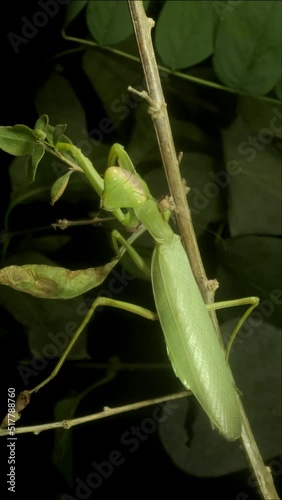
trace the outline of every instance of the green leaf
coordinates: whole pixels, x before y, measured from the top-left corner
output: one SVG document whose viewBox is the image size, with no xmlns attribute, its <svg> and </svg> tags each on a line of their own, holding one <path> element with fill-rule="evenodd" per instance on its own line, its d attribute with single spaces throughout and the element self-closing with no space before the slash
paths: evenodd
<svg viewBox="0 0 282 500">
<path fill-rule="evenodd" d="M 67 127 L 67 124 L 57 124 L 54 129 L 53 136 L 54 143 L 55 145 L 59 142 L 62 142 L 62 138 L 64 137 L 64 133 Z"/>
<path fill-rule="evenodd" d="M 208 57 L 213 53 L 213 43 L 215 19 L 215 12 L 211 1 L 192 2 L 174 1 L 172 2 L 166 2 L 162 10 L 156 26 L 156 47 L 158 52 L 162 58 L 164 64 L 174 69 L 180 69 L 189 67 L 199 63 Z"/>
<path fill-rule="evenodd" d="M 70 177 L 73 172 L 74 171 L 68 171 L 67 173 L 58 178 L 56 182 L 53 185 L 51 189 L 51 204 L 54 205 L 57 200 L 61 197 L 65 190 L 68 184 Z"/>
<path fill-rule="evenodd" d="M 7 286 L 0 286 L 0 304 L 7 309 L 16 320 L 23 325 L 27 333 L 28 339 L 28 344 L 31 351 L 31 366 L 27 366 L 19 365 L 18 371 L 25 385 L 34 385 L 38 382 L 33 378 L 38 376 L 42 377 L 42 370 L 46 369 L 46 377 L 51 371 L 50 360 L 60 357 L 71 337 L 80 324 L 89 307 L 89 304 L 84 297 L 78 297 L 67 301 L 63 300 L 57 300 L 39 299 L 26 293 L 21 293 Z M 47 258 L 42 255 L 33 253 L 20 253 L 12 259 L 9 259 L 8 264 L 37 262 L 43 265 L 55 266 L 55 262 Z M 85 359 L 89 358 L 87 353 L 86 336 L 83 334 L 74 346 L 67 359 Z M 39 359 L 38 364 L 35 359 Z"/>
<path fill-rule="evenodd" d="M 57 299 L 70 299 L 79 296 L 101 284 L 118 262 L 118 259 L 114 259 L 109 263 L 96 268 L 90 268 L 83 270 L 72 271 L 61 267 L 36 264 L 28 264 L 21 266 L 16 265 L 5 267 L 0 270 L 0 284 L 8 286 L 18 291 L 24 292 L 38 298 Z"/>
<path fill-rule="evenodd" d="M 35 124 L 35 130 L 41 130 L 45 132 L 47 127 L 48 127 L 49 122 L 49 118 L 48 115 L 44 114 L 45 115 L 40 116 L 37 120 Z"/>
<path fill-rule="evenodd" d="M 127 38 L 127 37 L 133 33 L 133 28 L 128 7 L 128 2 L 124 0 L 108 0 L 107 2 L 93 1 L 95 2 L 90 1 L 87 6 L 86 17 L 87 25 L 90 32 L 94 39 L 102 45 L 107 45 L 116 44 Z M 149 0 L 142 1 L 145 9 L 148 6 Z"/>
<path fill-rule="evenodd" d="M 52 126 L 48 123 L 46 126 L 45 133 L 46 131 L 46 136 L 48 143 L 52 146 L 56 145 L 55 144 L 54 139 L 54 133 L 55 127 Z"/>
<path fill-rule="evenodd" d="M 30 156 L 28 157 L 26 170 L 27 178 L 30 183 L 34 181 L 35 178 L 38 165 L 43 156 L 44 156 L 45 150 L 44 146 L 41 144 L 37 144 L 34 148 Z"/>
<path fill-rule="evenodd" d="M 27 204 L 37 200 L 42 201 L 49 205 L 50 201 L 50 186 L 54 183 L 54 179 L 66 173 L 68 169 L 65 164 L 49 155 L 45 154 L 41 161 L 40 167 L 37 171 L 34 184 L 29 182 L 26 175 L 26 157 L 15 157 L 11 164 L 9 171 L 11 180 L 12 192 L 10 203 L 5 216 L 5 230 L 8 231 L 8 219 L 12 210 L 20 204 Z M 67 191 L 65 192 L 64 199 L 72 203 L 81 203 L 81 199 L 89 203 L 89 209 L 93 207 L 93 189 L 88 182 L 85 181 L 84 176 L 75 175 L 77 176 L 71 176 Z"/>
<path fill-rule="evenodd" d="M 219 25 L 215 43 L 215 50 L 213 62 L 215 71 L 220 80 L 228 86 L 252 96 L 263 96 L 272 90 L 281 76 L 281 2 L 271 1 L 265 1 L 239 2 L 237 6 L 228 11 Z"/>
<path fill-rule="evenodd" d="M 72 144 L 72 140 L 67 136 L 61 132 L 61 131 L 66 129 L 67 125 L 56 125 L 56 127 L 52 126 L 49 123 L 46 127 L 46 136 L 48 141 L 50 145 L 55 146 L 57 142 L 63 142 L 67 143 Z"/>
<path fill-rule="evenodd" d="M 17 156 L 22 156 L 26 155 L 31 154 L 33 149 L 36 144 L 36 140 L 33 132 L 30 128 L 24 125 L 16 125 L 14 126 L 0 126 L 0 148 L 6 152 L 12 155 Z"/>
<path fill-rule="evenodd" d="M 79 14 L 82 10 L 87 4 L 89 0 L 72 0 L 67 4 L 65 20 L 64 23 L 64 27 L 67 27 Z"/>
</svg>

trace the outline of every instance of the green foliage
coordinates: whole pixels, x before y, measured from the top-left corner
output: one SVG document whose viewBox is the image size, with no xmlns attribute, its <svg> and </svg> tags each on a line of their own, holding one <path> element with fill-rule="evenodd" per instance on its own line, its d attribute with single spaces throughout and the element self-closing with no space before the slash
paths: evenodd
<svg viewBox="0 0 282 500">
<path fill-rule="evenodd" d="M 0 126 L 0 148 L 12 155 L 17 156 L 30 155 L 37 144 L 36 140 L 37 138 L 30 128 L 24 125 L 15 125 L 6 127 Z"/>
<path fill-rule="evenodd" d="M 33 182 L 35 179 L 37 168 L 39 163 L 43 157 L 44 155 L 44 148 L 42 144 L 36 144 L 31 153 L 28 157 L 27 164 L 26 169 L 27 167 L 27 178 L 29 182 Z M 42 137 L 46 138 L 44 136 L 44 135 Z M 35 132 L 38 133 L 38 131 Z"/>
<path fill-rule="evenodd" d="M 67 173 L 59 177 L 55 183 L 53 185 L 51 189 L 51 200 L 52 206 L 60 198 L 65 191 L 68 185 L 70 177 L 72 173 L 72 171 L 68 171 Z"/>
<path fill-rule="evenodd" d="M 164 2 L 153 33 L 157 51 L 164 65 L 173 70 L 184 70 L 200 63 L 213 56 L 212 65 L 218 79 L 226 85 L 250 96 L 262 96 L 274 89 L 277 97 L 281 100 L 281 75 L 280 71 L 281 51 L 281 3 L 276 1 L 229 2 L 224 0 L 206 1 L 192 1 L 186 2 L 174 0 Z M 116 45 L 129 39 L 133 31 L 126 1 L 111 1 L 105 2 L 93 1 L 91 2 L 72 2 L 69 7 L 66 19 L 68 25 L 81 11 L 86 6 L 86 22 L 91 36 L 102 46 Z M 142 2 L 147 9 L 151 7 L 150 2 Z"/>
<path fill-rule="evenodd" d="M 0 270 L 0 284 L 8 286 L 12 288 L 29 294 L 36 297 L 51 299 L 70 299 L 79 296 L 95 287 L 101 285 L 109 273 L 117 263 L 117 260 L 113 260 L 112 262 L 98 268 L 93 268 L 77 271 L 71 271 L 61 267 L 31 264 L 19 266 L 9 266 Z"/>
<path fill-rule="evenodd" d="M 68 2 L 66 12 L 64 26 L 66 27 L 75 19 L 88 3 L 89 0 L 70 0 L 72 1 Z"/>
<path fill-rule="evenodd" d="M 186 68 L 195 65 L 204 60 L 212 54 L 214 50 L 214 43 L 216 14 L 212 2 L 208 1 L 192 2 L 172 1 L 174 2 L 166 2 L 162 10 L 156 26 L 156 48 L 164 63 L 174 70 Z"/>
<path fill-rule="evenodd" d="M 80 308 L 83 303 L 83 299 L 79 297 L 67 301 L 61 300 L 54 301 L 46 299 L 39 299 L 27 293 L 19 293 L 18 291 L 6 286 L 0 286 L 0 305 L 6 308 L 10 313 L 26 330 L 30 352 L 30 357 L 27 363 L 23 360 L 19 366 L 18 371 L 23 381 L 24 387 L 33 385 L 37 383 L 37 377 L 42 376 L 41 371 L 49 365 L 50 360 L 61 355 L 63 351 L 62 346 L 53 341 L 58 336 L 63 336 L 65 344 L 72 335 L 76 327 L 80 324 L 81 320 Z M 22 251 L 10 258 L 6 261 L 7 267 L 13 267 L 16 261 L 18 266 L 30 265 L 34 265 L 34 262 L 41 266 L 52 268 L 56 263 L 51 259 L 41 254 L 29 251 Z M 88 359 L 86 343 L 86 337 L 82 336 L 70 354 L 69 359 Z M 43 362 L 38 367 L 34 362 L 36 358 L 42 358 Z"/>
<path fill-rule="evenodd" d="M 102 45 L 107 45 L 116 44 L 122 41 L 134 32 L 128 8 L 128 3 L 124 0 L 108 0 L 107 3 L 103 2 L 88 2 L 86 13 L 86 20 L 89 31 L 94 38 Z M 144 8 L 149 5 L 149 0 L 143 1 Z"/>
<path fill-rule="evenodd" d="M 222 82 L 247 94 L 254 96 L 265 95 L 273 89 L 281 77 L 280 67 L 281 59 L 281 3 L 274 1 L 242 2 L 230 12 L 226 16 L 220 24 L 216 36 L 214 57 L 213 62 L 216 73 Z"/>
</svg>

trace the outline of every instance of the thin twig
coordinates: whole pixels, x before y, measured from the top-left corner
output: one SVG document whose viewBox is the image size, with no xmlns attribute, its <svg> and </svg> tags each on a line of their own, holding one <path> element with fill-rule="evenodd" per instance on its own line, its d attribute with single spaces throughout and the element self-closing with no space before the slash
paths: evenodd
<svg viewBox="0 0 282 500">
<path fill-rule="evenodd" d="M 38 425 L 23 427 L 16 427 L 15 434 L 31 433 L 38 434 L 43 431 L 60 428 L 69 429 L 72 427 L 92 421 L 105 418 L 114 415 L 143 408 L 149 406 L 186 397 L 192 394 L 188 391 L 184 391 L 168 395 L 161 397 L 146 400 L 114 408 L 104 407 L 103 411 L 90 415 L 73 419 L 60 421 L 61 422 L 54 422 Z M 4 436 L 9 435 L 9 429 L 0 429 L 0 436 Z"/>
<path fill-rule="evenodd" d="M 146 16 L 142 1 L 128 1 L 140 55 L 147 84 L 148 94 L 143 92 L 142 96 L 149 102 L 149 112 L 153 120 L 170 191 L 176 207 L 176 214 L 181 237 L 197 282 L 206 303 L 210 303 L 213 299 L 208 289 L 208 284 L 198 247 L 193 227 L 186 197 L 181 180 L 178 162 L 174 146 L 168 115 L 162 89 L 151 38 L 151 30 L 154 25 L 154 21 Z M 279 500 L 270 472 L 264 464 L 252 433 L 242 404 L 238 394 L 242 417 L 242 441 L 244 449 L 258 482 L 261 493 L 265 500 Z"/>
<path fill-rule="evenodd" d="M 56 60 L 67 55 L 72 55 L 77 52 L 84 50 L 84 46 L 95 47 L 98 51 L 107 52 L 119 57 L 133 61 L 140 64 L 140 59 L 132 54 L 123 51 L 111 46 L 104 45 L 102 46 L 98 43 L 92 40 L 83 39 L 71 35 L 67 35 L 64 29 L 61 32 L 63 40 L 74 42 L 81 45 L 81 47 L 77 47 L 73 49 L 65 50 L 55 55 Z M 174 70 L 159 64 L 157 66 L 159 71 L 183 80 L 186 80 L 192 83 L 225 92 L 241 96 L 249 97 L 247 94 L 239 90 L 222 84 L 217 82 L 208 80 Z M 253 99 L 270 103 L 270 104 L 281 105 L 282 101 L 277 98 L 274 98 L 270 96 L 255 96 Z"/>
<path fill-rule="evenodd" d="M 65 219 L 58 219 L 57 222 L 52 224 L 52 228 L 56 229 L 58 228 L 64 230 L 70 227 L 76 226 L 95 225 L 101 225 L 105 224 L 105 222 L 113 221 L 117 220 L 113 217 L 100 217 L 96 216 L 91 219 L 79 220 L 68 220 L 64 218 Z"/>
</svg>

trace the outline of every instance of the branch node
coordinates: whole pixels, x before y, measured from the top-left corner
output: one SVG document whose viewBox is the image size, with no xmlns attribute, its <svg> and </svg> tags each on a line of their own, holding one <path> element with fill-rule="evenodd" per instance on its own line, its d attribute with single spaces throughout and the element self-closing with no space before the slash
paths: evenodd
<svg viewBox="0 0 282 500">
<path fill-rule="evenodd" d="M 158 102 L 152 99 L 149 95 L 147 91 L 143 90 L 144 91 L 139 91 L 130 86 L 129 85 L 128 90 L 129 91 L 137 95 L 147 101 L 149 105 L 148 113 L 150 114 L 153 119 L 157 119 L 162 118 L 165 114 L 166 109 L 167 105 L 165 102 Z"/>
<path fill-rule="evenodd" d="M 219 287 L 219 282 L 215 279 L 211 280 L 208 280 L 207 285 L 208 290 L 213 293 L 215 293 L 215 292 Z"/>
</svg>

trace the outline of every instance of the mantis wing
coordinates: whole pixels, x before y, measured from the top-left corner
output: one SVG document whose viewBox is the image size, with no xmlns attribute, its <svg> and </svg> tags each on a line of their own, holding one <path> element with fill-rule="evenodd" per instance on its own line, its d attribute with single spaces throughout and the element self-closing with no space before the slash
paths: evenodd
<svg viewBox="0 0 282 500">
<path fill-rule="evenodd" d="M 168 354 L 176 375 L 187 389 L 191 390 L 209 417 L 213 425 L 230 441 L 238 439 L 241 434 L 241 418 L 239 405 L 234 382 L 223 349 L 220 344 L 209 315 L 196 283 L 187 257 L 181 243 L 179 236 L 175 235 L 170 244 L 157 244 L 152 258 L 152 275 L 153 291 L 158 314 L 165 337 Z"/>
</svg>

